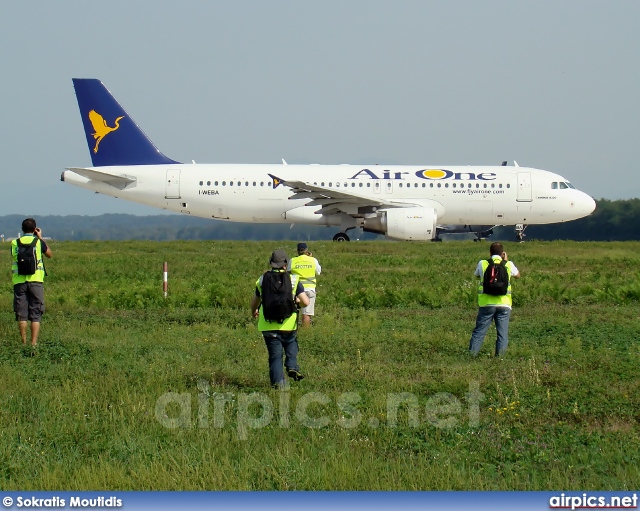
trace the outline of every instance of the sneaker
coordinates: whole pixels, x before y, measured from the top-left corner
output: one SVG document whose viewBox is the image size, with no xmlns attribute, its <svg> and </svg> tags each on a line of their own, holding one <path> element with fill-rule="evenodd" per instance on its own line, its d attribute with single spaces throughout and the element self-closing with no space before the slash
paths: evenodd
<svg viewBox="0 0 640 511">
<path fill-rule="evenodd" d="M 293 379 L 294 381 L 298 381 L 303 380 L 305 376 L 297 370 L 293 369 L 288 369 L 287 373 L 289 377 Z"/>
</svg>

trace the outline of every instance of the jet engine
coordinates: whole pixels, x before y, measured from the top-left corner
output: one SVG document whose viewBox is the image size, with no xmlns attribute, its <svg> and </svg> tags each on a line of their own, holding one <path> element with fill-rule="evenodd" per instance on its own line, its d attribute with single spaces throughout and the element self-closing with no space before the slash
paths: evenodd
<svg viewBox="0 0 640 511">
<path fill-rule="evenodd" d="M 433 239 L 436 235 L 437 214 L 434 208 L 418 207 L 407 207 L 405 208 L 394 208 L 378 211 L 376 216 L 365 218 L 363 224 L 363 231 L 372 233 L 383 234 L 392 239 L 401 240 L 424 241 Z"/>
</svg>

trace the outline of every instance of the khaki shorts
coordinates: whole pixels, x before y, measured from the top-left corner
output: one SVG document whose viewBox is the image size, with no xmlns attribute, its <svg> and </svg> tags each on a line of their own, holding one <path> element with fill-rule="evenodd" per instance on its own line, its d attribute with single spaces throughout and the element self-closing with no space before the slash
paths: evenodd
<svg viewBox="0 0 640 511">
<path fill-rule="evenodd" d="M 39 282 L 27 282 L 14 285 L 14 310 L 16 317 L 16 321 L 25 321 L 40 322 L 45 309 L 44 302 L 44 294 L 43 283 Z"/>
<path fill-rule="evenodd" d="M 309 290 L 305 290 L 305 293 L 309 299 L 309 305 L 300 309 L 301 314 L 305 315 L 314 316 L 314 310 L 316 295 L 315 289 L 311 289 Z"/>
</svg>

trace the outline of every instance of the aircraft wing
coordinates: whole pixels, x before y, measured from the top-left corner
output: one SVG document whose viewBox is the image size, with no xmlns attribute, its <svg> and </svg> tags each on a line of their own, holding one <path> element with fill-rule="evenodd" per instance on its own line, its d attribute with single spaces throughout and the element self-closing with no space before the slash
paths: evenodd
<svg viewBox="0 0 640 511">
<path fill-rule="evenodd" d="M 109 185 L 122 190 L 131 184 L 136 182 L 138 179 L 134 176 L 130 176 L 123 174 L 112 174 L 94 169 L 82 168 L 67 168 L 67 169 L 88 179 L 91 180 L 103 182 Z"/>
<path fill-rule="evenodd" d="M 319 206 L 320 208 L 316 213 L 324 215 L 329 215 L 342 212 L 351 215 L 358 215 L 358 208 L 364 208 L 368 207 L 377 209 L 386 208 L 398 208 L 413 207 L 421 204 L 390 200 L 382 194 L 378 197 L 368 197 L 349 191 L 341 191 L 300 181 L 291 181 L 279 178 L 273 175 L 269 174 L 273 181 L 273 188 L 282 185 L 291 189 L 293 193 L 289 198 L 290 200 L 309 199 L 305 206 Z"/>
</svg>

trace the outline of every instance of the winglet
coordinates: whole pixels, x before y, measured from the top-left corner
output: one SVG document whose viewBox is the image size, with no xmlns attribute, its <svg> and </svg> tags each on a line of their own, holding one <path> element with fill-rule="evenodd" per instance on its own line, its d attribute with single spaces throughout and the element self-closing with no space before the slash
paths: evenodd
<svg viewBox="0 0 640 511">
<path fill-rule="evenodd" d="M 79 108 L 92 161 L 95 167 L 104 166 L 139 165 L 178 164 L 161 153 L 115 99 L 106 87 L 98 79 L 82 79 L 74 78 L 73 82 L 76 93 Z"/>
</svg>

